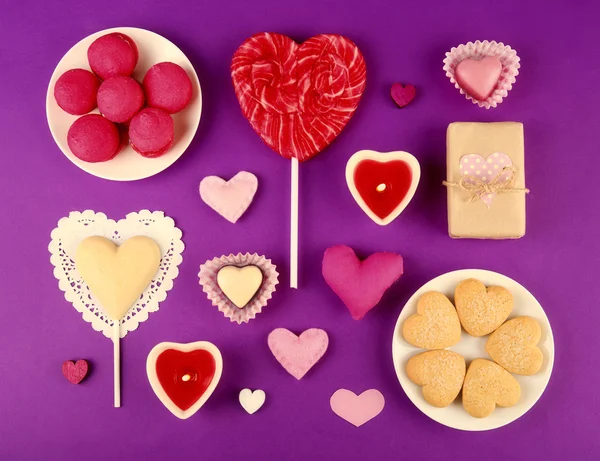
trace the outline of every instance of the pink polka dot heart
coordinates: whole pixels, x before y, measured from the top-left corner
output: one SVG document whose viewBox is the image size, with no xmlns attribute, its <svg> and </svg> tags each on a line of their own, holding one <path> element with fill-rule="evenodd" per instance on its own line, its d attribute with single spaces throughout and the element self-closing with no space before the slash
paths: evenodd
<svg viewBox="0 0 600 461">
<path fill-rule="evenodd" d="M 470 154 L 462 156 L 460 160 L 460 165 L 461 175 L 476 178 L 481 181 L 488 184 L 495 180 L 499 175 L 501 180 L 508 181 L 513 173 L 510 171 L 502 171 L 506 166 L 512 166 L 512 161 L 509 156 L 503 153 L 497 152 L 491 154 L 486 158 L 478 154 Z M 481 199 L 489 209 L 496 194 L 492 193 L 483 196 Z M 474 183 L 469 177 L 465 181 Z"/>
</svg>

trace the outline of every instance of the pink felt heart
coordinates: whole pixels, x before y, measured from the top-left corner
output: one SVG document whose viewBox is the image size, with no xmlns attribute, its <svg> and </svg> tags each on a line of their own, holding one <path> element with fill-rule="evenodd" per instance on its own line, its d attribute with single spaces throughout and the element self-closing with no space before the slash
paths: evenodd
<svg viewBox="0 0 600 461">
<path fill-rule="evenodd" d="M 327 333 L 323 329 L 314 328 L 308 329 L 298 336 L 284 328 L 279 328 L 272 331 L 268 337 L 268 344 L 271 351 L 279 363 L 293 376 L 299 380 L 310 370 L 325 353 L 329 342 Z"/>
<path fill-rule="evenodd" d="M 257 190 L 258 185 L 258 181 L 255 175 L 248 172 L 243 171 L 238 173 L 228 181 L 226 181 L 216 176 L 209 176 L 204 178 L 200 184 L 200 195 L 203 201 L 219 214 L 232 223 L 236 223 L 250 205 Z"/>
<path fill-rule="evenodd" d="M 66 378 L 70 382 L 74 384 L 78 384 L 84 379 L 87 374 L 89 369 L 88 364 L 86 360 L 78 360 L 75 362 L 69 360 L 62 363 L 62 373 Z"/>
<path fill-rule="evenodd" d="M 403 273 L 403 258 L 398 254 L 387 252 L 374 253 L 363 261 L 359 260 L 352 248 L 344 245 L 338 245 L 327 249 L 324 254 L 322 265 L 322 273 L 326 282 L 345 304 L 354 319 L 359 320 L 379 302 L 384 293 Z"/>
<path fill-rule="evenodd" d="M 512 166 L 512 161 L 510 157 L 505 154 L 500 152 L 496 152 L 485 158 L 478 154 L 470 154 L 462 156 L 460 160 L 460 170 L 462 175 L 467 176 L 466 181 L 474 183 L 470 178 L 477 179 L 488 184 L 498 178 L 503 181 L 508 181 L 514 173 L 503 168 Z M 491 193 L 483 195 L 481 200 L 489 209 L 496 194 Z"/>
<path fill-rule="evenodd" d="M 375 389 L 370 389 L 357 396 L 356 394 L 351 391 L 344 389 L 339 389 L 334 393 L 330 399 L 330 405 L 333 412 L 343 419 L 358 427 L 377 416 L 383 409 L 385 405 L 385 400 L 381 392 Z"/>
<path fill-rule="evenodd" d="M 479 100 L 485 100 L 492 92 L 496 86 L 502 71 L 502 63 L 496 56 L 487 56 L 479 60 L 470 58 L 462 61 L 456 66 L 455 73 L 455 77 L 460 86 L 470 95 Z"/>
<path fill-rule="evenodd" d="M 394 83 L 391 87 L 390 93 L 392 98 L 398 107 L 402 108 L 409 104 L 413 100 L 416 95 L 416 88 L 412 85 L 406 85 L 404 86 L 400 83 Z"/>
</svg>

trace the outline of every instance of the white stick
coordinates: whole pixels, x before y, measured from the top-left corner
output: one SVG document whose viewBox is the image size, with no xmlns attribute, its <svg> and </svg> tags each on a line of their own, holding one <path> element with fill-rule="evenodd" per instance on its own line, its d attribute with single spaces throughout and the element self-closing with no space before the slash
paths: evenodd
<svg viewBox="0 0 600 461">
<path fill-rule="evenodd" d="M 299 162 L 295 157 L 292 157 L 291 162 L 291 208 L 290 243 L 290 288 L 298 288 L 298 198 L 299 194 L 298 190 Z"/>
<path fill-rule="evenodd" d="M 121 405 L 120 398 L 120 321 L 115 319 L 113 327 L 113 344 L 114 366 L 114 407 L 118 409 Z"/>
</svg>

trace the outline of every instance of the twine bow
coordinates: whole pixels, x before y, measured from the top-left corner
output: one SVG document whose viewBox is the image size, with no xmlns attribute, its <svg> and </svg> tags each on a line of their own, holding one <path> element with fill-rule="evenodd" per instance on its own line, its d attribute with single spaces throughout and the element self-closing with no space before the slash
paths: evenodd
<svg viewBox="0 0 600 461">
<path fill-rule="evenodd" d="M 520 188 L 512 187 L 515 179 L 515 174 L 518 170 L 513 166 L 505 166 L 502 170 L 494 179 L 489 182 L 482 181 L 479 177 L 468 175 L 462 176 L 458 182 L 443 181 L 443 185 L 449 187 L 457 187 L 461 190 L 467 191 L 469 195 L 468 202 L 472 202 L 478 200 L 482 200 L 484 197 L 501 193 L 510 193 L 523 192 L 527 194 L 531 191 L 526 188 Z"/>
</svg>

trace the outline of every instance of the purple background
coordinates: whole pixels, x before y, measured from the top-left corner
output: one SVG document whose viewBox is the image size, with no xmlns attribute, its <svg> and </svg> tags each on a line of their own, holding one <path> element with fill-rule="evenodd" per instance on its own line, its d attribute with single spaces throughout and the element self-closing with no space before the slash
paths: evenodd
<svg viewBox="0 0 600 461">
<path fill-rule="evenodd" d="M 279 0 L 206 2 L 112 1 L 86 6 L 81 1 L 43 2 L 23 0 L 3 3 L 0 18 L 1 85 L 0 96 L 3 261 L 0 267 L 2 302 L 0 309 L 0 459 L 9 460 L 204 459 L 332 459 L 597 459 L 599 450 L 598 335 L 600 285 L 594 277 L 598 260 L 598 142 L 600 81 L 596 1 L 533 1 L 389 2 L 386 7 L 362 0 L 283 2 Z M 390 347 L 394 323 L 405 301 L 421 284 L 446 271 L 474 267 L 494 270 L 519 280 L 541 301 L 553 326 L 556 346 L 555 370 L 545 394 L 529 413 L 507 427 L 487 433 L 465 433 L 445 428 L 422 415 L 402 392 L 393 369 Z M 95 31 L 116 26 L 135 26 L 153 30 L 178 44 L 195 66 L 203 88 L 204 106 L 199 131 L 187 153 L 167 171 L 141 182 L 117 183 L 94 178 L 71 164 L 56 147 L 47 128 L 44 106 L 47 84 L 58 60 L 76 42 Z M 368 65 L 368 85 L 359 109 L 337 141 L 321 155 L 301 166 L 301 290 L 287 288 L 289 164 L 264 146 L 241 114 L 229 79 L 231 54 L 246 37 L 263 30 L 282 32 L 300 41 L 322 32 L 346 34 L 360 46 Z M 123 408 L 112 409 L 112 343 L 89 326 L 63 297 L 52 274 L 47 245 L 56 222 L 72 210 L 94 209 L 116 219 L 143 208 L 166 211 L 183 231 L 187 248 L 175 287 L 157 313 L 123 340 Z M 528 234 L 518 241 L 453 241 L 446 234 L 445 191 L 440 185 L 445 167 L 445 129 L 451 121 L 498 121 L 515 120 L 525 123 Z M 164 340 L 183 342 L 206 339 L 218 345 L 224 355 L 224 375 L 209 403 L 188 421 L 178 421 L 155 397 L 146 379 L 145 361 L 150 348 Z M 369 220 L 352 200 L 344 181 L 345 162 L 352 153 L 362 148 L 409 151 L 419 158 L 424 173 L 415 198 L 399 219 L 383 229 Z M 264 253 L 278 265 L 282 282 L 266 310 L 248 325 L 231 324 L 209 303 L 197 282 L 198 265 L 210 258 L 238 250 Z M 344 242 L 364 256 L 383 249 L 403 254 L 407 273 L 364 320 L 356 322 L 323 281 L 319 268 L 325 247 Z M 514 46 L 523 61 L 519 77 L 507 100 L 488 112 L 470 103 L 451 86 L 441 69 L 445 51 L 474 39 L 495 39 Z M 273 328 L 283 326 L 298 332 L 313 326 L 328 330 L 332 342 L 324 359 L 299 383 L 272 358 L 265 338 Z M 228 177 L 245 168 L 259 176 L 259 191 L 249 211 L 236 226 L 224 221 L 199 200 L 197 186 L 202 177 L 212 174 Z M 340 386 L 357 392 L 376 387 L 386 396 L 386 406 L 381 415 L 358 430 L 332 414 L 328 398 Z M 92 363 L 91 375 L 79 387 L 68 384 L 59 371 L 63 360 L 85 358 Z M 237 392 L 244 387 L 265 389 L 267 403 L 256 415 L 248 416 L 237 403 Z M 394 80 L 417 85 L 418 96 L 408 108 L 399 111 L 388 98 L 389 87 Z"/>
</svg>

